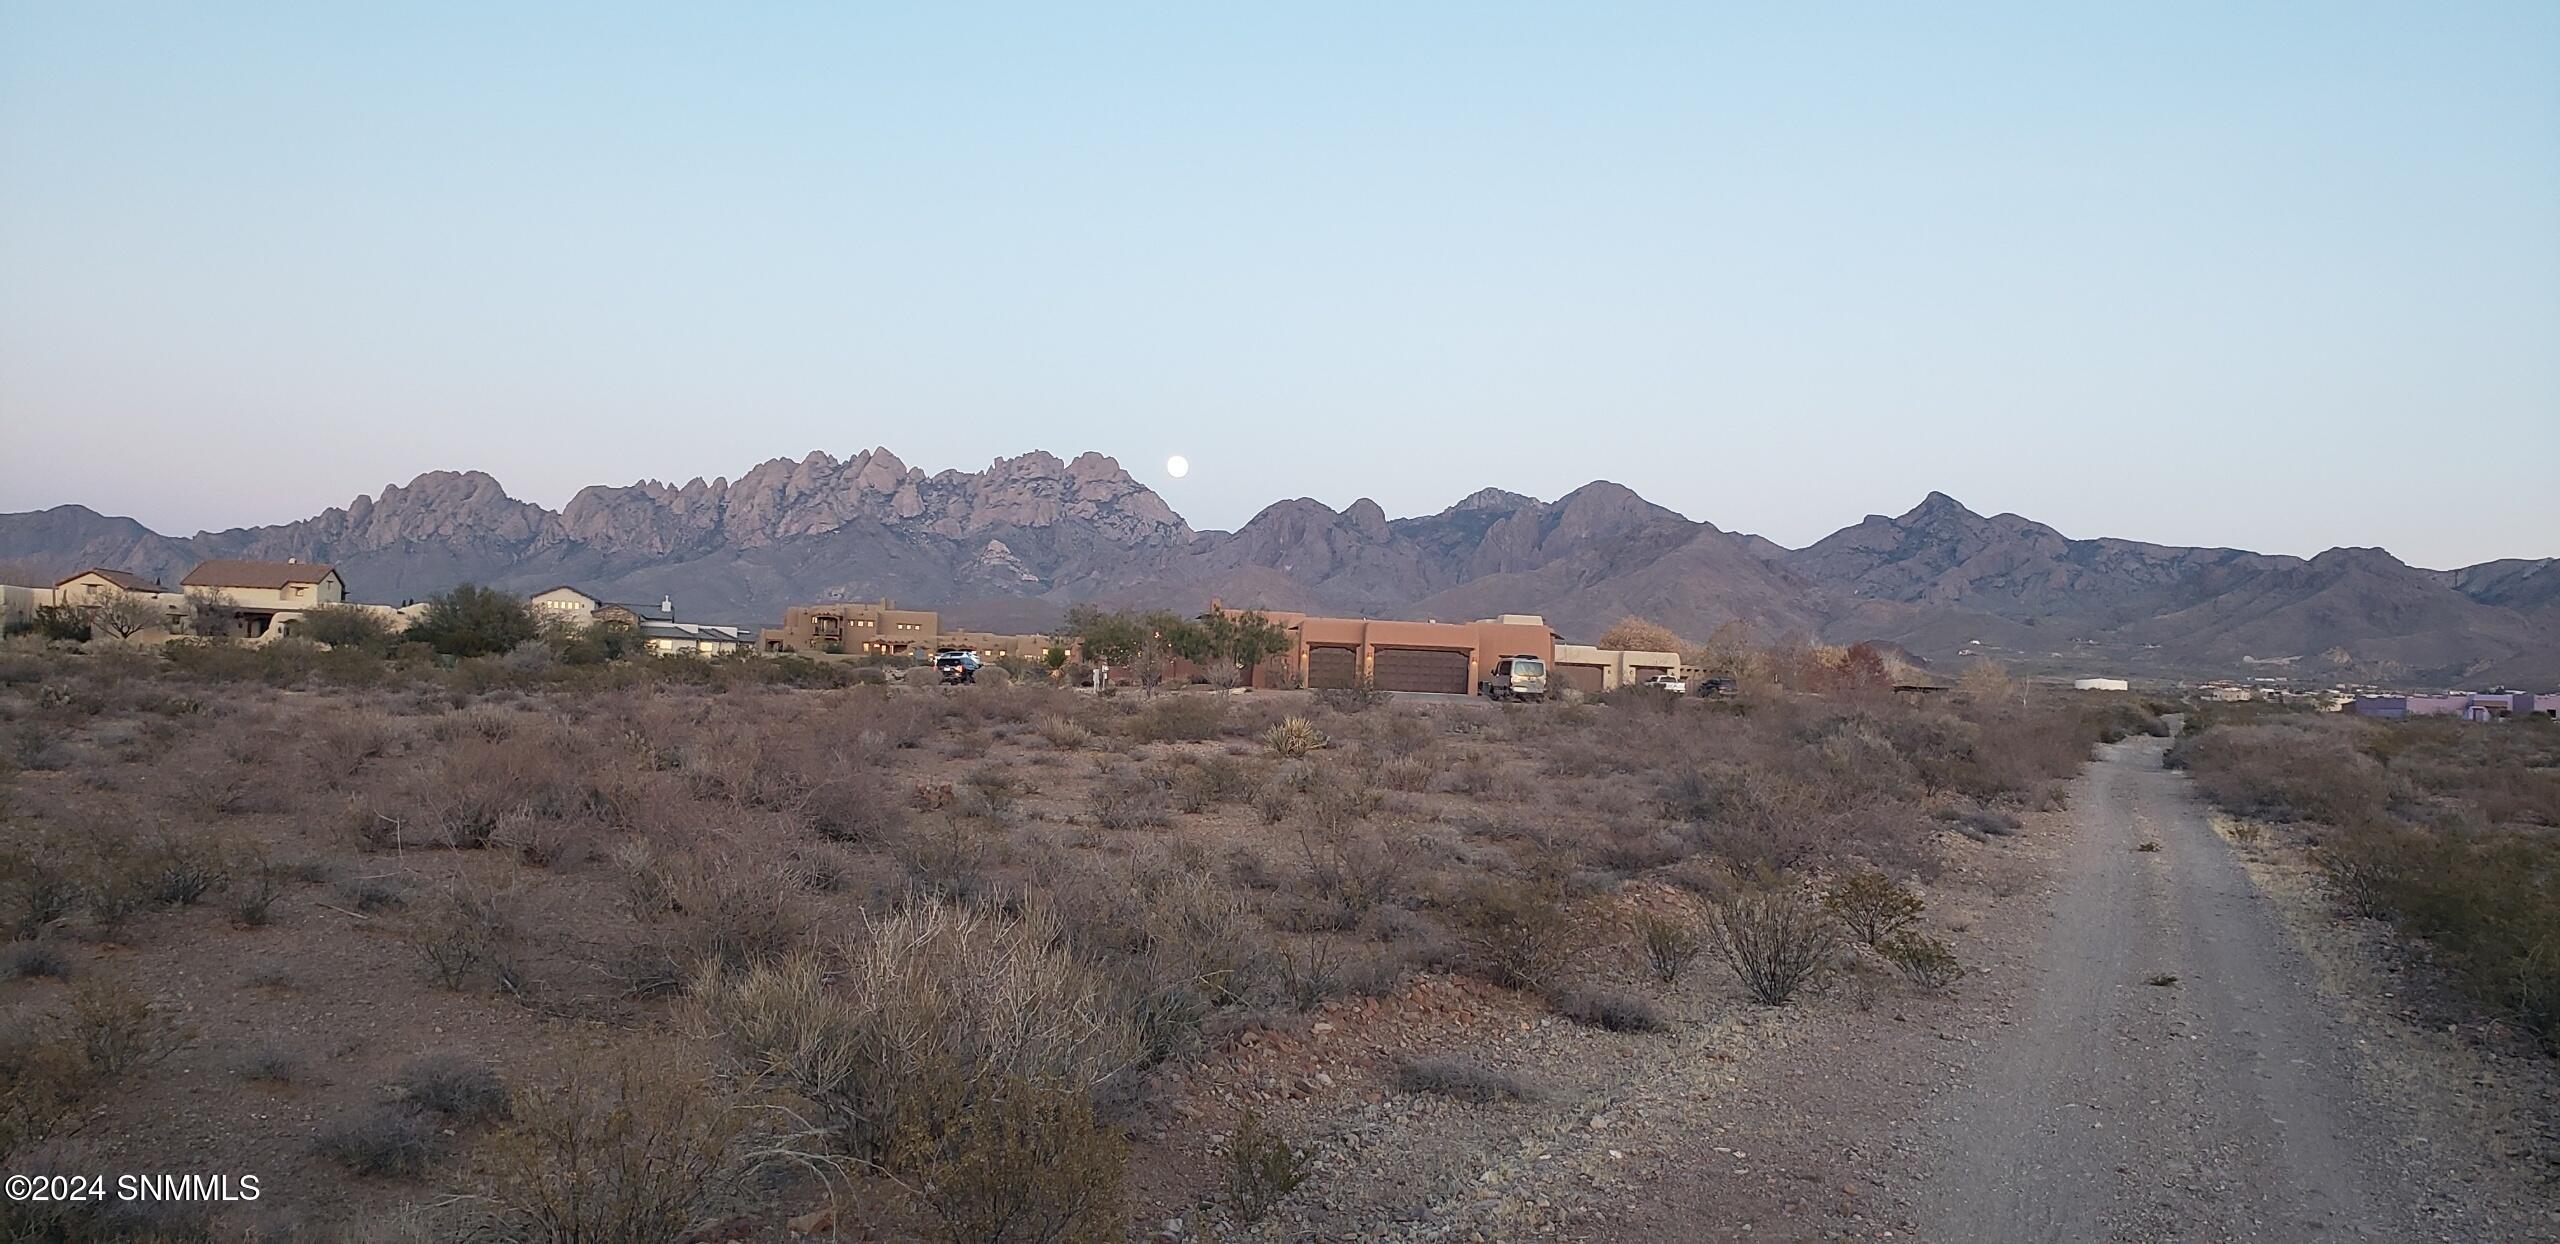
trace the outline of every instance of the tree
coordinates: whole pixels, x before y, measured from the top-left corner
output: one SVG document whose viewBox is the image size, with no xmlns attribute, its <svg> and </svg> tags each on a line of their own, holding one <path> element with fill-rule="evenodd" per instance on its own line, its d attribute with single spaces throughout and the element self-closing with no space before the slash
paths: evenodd
<svg viewBox="0 0 2560 1244">
<path fill-rule="evenodd" d="M 374 611 L 352 605 L 335 604 L 321 606 L 304 613 L 295 626 L 296 636 L 338 648 L 343 647 L 379 649 L 387 646 L 393 632 L 388 622 Z"/>
<path fill-rule="evenodd" d="M 1668 628 L 1638 616 L 1624 617 L 1600 637 L 1598 646 L 1605 649 L 1682 652 L 1687 643 Z"/>
<path fill-rule="evenodd" d="M 1062 625 L 1061 634 L 1077 639 L 1086 659 L 1112 665 L 1127 665 L 1135 662 L 1149 642 L 1148 630 L 1139 620 L 1125 613 L 1101 610 L 1091 606 L 1080 605 L 1070 609 Z"/>
<path fill-rule="evenodd" d="M 1690 662 L 1700 667 L 1705 677 L 1720 677 L 1738 680 L 1757 676 L 1764 671 L 1765 663 L 1753 644 L 1749 624 L 1738 619 L 1719 626 L 1695 652 L 1689 655 Z"/>
<path fill-rule="evenodd" d="M 165 610 L 138 594 L 119 590 L 82 608 L 91 627 L 120 639 L 129 639 L 142 631 L 165 625 L 168 620 Z"/>
<path fill-rule="evenodd" d="M 1973 699 L 1986 703 L 2007 701 L 2018 698 L 2020 693 L 2018 683 L 2000 663 L 1983 656 L 1975 660 L 1962 674 L 1959 685 Z"/>
<path fill-rule="evenodd" d="M 190 591 L 188 626 L 191 633 L 201 637 L 226 637 L 234 634 L 237 611 L 236 602 L 224 591 L 214 588 Z"/>
<path fill-rule="evenodd" d="M 406 639 L 427 644 L 440 654 L 461 657 L 493 655 L 508 652 L 523 643 L 539 638 L 542 630 L 530 610 L 520 598 L 492 588 L 466 583 L 430 599 L 423 616 L 406 631 Z"/>
</svg>

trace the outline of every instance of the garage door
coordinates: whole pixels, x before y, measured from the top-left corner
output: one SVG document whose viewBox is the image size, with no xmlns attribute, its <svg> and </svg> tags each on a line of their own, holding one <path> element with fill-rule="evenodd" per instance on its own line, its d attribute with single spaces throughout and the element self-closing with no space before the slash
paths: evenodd
<svg viewBox="0 0 2560 1244">
<path fill-rule="evenodd" d="M 1467 693 L 1470 660 L 1468 652 L 1448 650 L 1379 648 L 1374 655 L 1374 681 L 1377 688 L 1392 691 Z"/>
<path fill-rule="evenodd" d="M 1604 687 L 1604 666 L 1580 664 L 1557 664 L 1549 668 L 1562 688 L 1595 695 L 1601 693 Z"/>
<path fill-rule="evenodd" d="M 1307 686 L 1312 689 L 1338 688 L 1345 689 L 1355 687 L 1358 682 L 1358 663 L 1356 649 L 1341 647 L 1311 647 L 1307 661 Z"/>
</svg>

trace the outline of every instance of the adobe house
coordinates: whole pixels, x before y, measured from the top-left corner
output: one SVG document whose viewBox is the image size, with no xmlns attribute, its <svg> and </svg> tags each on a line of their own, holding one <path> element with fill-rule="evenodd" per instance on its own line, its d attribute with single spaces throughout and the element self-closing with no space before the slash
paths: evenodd
<svg viewBox="0 0 2560 1244">
<path fill-rule="evenodd" d="M 232 610 L 231 632 L 238 638 L 263 638 L 282 616 L 322 606 L 346 602 L 345 582 L 333 566 L 288 560 L 279 562 L 220 559 L 202 562 L 187 574 L 180 585 L 197 601 L 219 596 Z"/>
<path fill-rule="evenodd" d="M 1552 662 L 1557 637 L 1537 615 L 1508 615 L 1464 624 L 1321 617 L 1279 611 L 1256 611 L 1283 628 L 1294 641 L 1279 663 L 1301 672 L 1304 686 L 1313 689 L 1368 687 L 1390 691 L 1472 694 L 1496 662 L 1507 656 L 1529 656 Z M 1256 669 L 1253 685 L 1268 686 L 1271 669 Z"/>
<path fill-rule="evenodd" d="M 1619 650 L 1586 645 L 1558 643 L 1550 665 L 1551 689 L 1573 689 L 1590 695 L 1638 684 L 1651 677 L 1681 673 L 1681 654 L 1667 651 Z"/>
<path fill-rule="evenodd" d="M 941 632 L 937 612 L 896 609 L 892 601 L 798 605 L 786 609 L 783 627 L 761 629 L 760 638 L 764 650 L 867 655 L 906 655 L 931 651 L 930 643 Z"/>
</svg>

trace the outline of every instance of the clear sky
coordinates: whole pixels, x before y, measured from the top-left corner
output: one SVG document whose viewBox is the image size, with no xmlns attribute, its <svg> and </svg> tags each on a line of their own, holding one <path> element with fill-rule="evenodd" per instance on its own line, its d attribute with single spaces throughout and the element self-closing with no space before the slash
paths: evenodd
<svg viewBox="0 0 2560 1244">
<path fill-rule="evenodd" d="M 1031 448 L 1112 453 L 1200 527 L 1232 527 L 1280 496 L 1428 513 L 1485 484 L 1548 496 L 1606 477 L 1692 516 L 1795 544 L 1936 490 L 2086 534 L 2298 552 L 2379 543 L 2425 566 L 2560 553 L 2560 3 L 2503 4 L 1221 5 L 72 4 L 0 0 L 0 511 L 77 501 L 172 532 L 295 519 L 427 469 L 478 467 L 553 507 L 584 483 L 737 474 L 763 458 L 888 445 L 914 466 L 971 468 Z"/>
</svg>

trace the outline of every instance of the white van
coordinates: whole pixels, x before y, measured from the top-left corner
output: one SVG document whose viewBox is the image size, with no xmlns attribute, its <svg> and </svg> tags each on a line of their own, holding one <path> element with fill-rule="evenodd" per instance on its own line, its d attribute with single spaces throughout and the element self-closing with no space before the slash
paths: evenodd
<svg viewBox="0 0 2560 1244">
<path fill-rule="evenodd" d="M 1486 680 L 1480 684 L 1480 692 L 1491 700 L 1543 700 L 1547 694 L 1548 673 L 1544 662 L 1539 658 L 1521 655 L 1505 657 L 1499 660 Z"/>
</svg>

